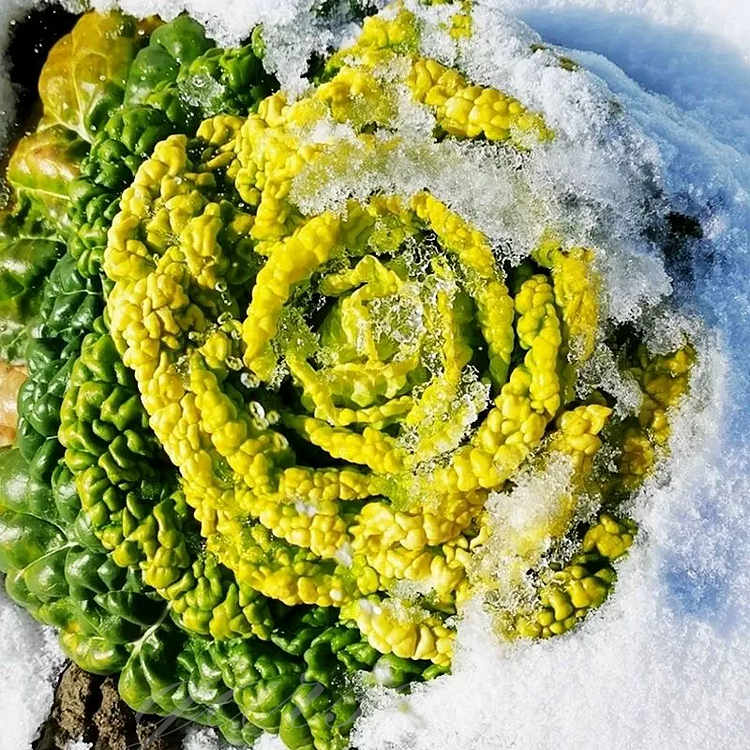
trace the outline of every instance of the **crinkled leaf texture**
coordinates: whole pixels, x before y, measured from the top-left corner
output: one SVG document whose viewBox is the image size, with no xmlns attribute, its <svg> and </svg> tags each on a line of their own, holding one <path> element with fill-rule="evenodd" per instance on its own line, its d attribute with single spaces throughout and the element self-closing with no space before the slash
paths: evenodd
<svg viewBox="0 0 750 750">
<path fill-rule="evenodd" d="M 4 215 L 0 221 L 0 361 L 13 362 L 24 359 L 29 335 L 36 325 L 41 303 L 42 284 L 63 251 L 63 245 L 54 239 L 37 236 L 34 227 L 23 226 L 16 216 Z"/>
<path fill-rule="evenodd" d="M 541 117 L 502 91 L 473 85 L 462 72 L 420 56 L 418 22 L 404 11 L 369 21 L 355 46 L 331 58 L 321 83 L 292 103 L 262 67 L 259 42 L 220 50 L 187 15 L 145 30 L 122 14 L 88 15 L 53 50 L 39 84 L 45 111 L 41 129 L 19 145 L 9 174 L 17 197 L 0 262 L 0 301 L 26 325 L 27 309 L 40 315 L 27 356 L 29 379 L 20 391 L 16 447 L 0 454 L 0 564 L 9 594 L 40 621 L 58 627 L 65 652 L 91 672 L 120 673 L 120 693 L 135 710 L 178 716 L 219 728 L 231 743 L 250 744 L 262 731 L 277 732 L 290 749 L 343 749 L 358 708 L 349 677 L 398 689 L 450 669 L 454 617 L 475 583 L 470 563 L 495 545 L 514 558 L 519 577 L 538 567 L 550 536 L 562 538 L 579 522 L 589 530 L 570 541 L 559 570 L 540 572 L 531 600 L 505 614 L 510 636 L 546 637 L 566 632 L 606 597 L 616 577 L 611 563 L 627 551 L 636 529 L 627 519 L 576 517 L 578 494 L 626 495 L 648 471 L 667 433 L 666 410 L 685 389 L 691 356 L 687 351 L 658 361 L 630 353 L 623 360 L 645 392 L 643 412 L 609 429 L 615 396 L 595 392 L 582 404 L 574 397 L 577 369 L 599 342 L 598 285 L 591 248 L 567 247 L 546 235 L 531 258 L 513 269 L 501 263 L 486 236 L 427 190 L 348 196 L 344 216 L 296 205 L 294 179 L 347 173 L 353 154 L 374 170 L 400 148 L 398 109 L 408 103 L 435 121 L 423 145 L 490 140 L 524 170 L 518 155 L 555 138 Z M 572 480 L 552 513 L 499 540 L 482 513 L 490 491 L 499 492 L 524 463 L 543 468 L 554 451 L 570 463 Z M 616 457 L 610 474 L 594 474 L 594 460 L 605 438 Z M 39 298 L 39 274 L 49 277 Z"/>
<path fill-rule="evenodd" d="M 215 45 L 207 38 L 201 25 L 187 16 L 180 16 L 172 22 L 158 28 L 152 33 L 149 45 L 140 51 L 135 58 L 128 74 L 124 100 L 126 105 L 142 104 L 160 83 L 175 81 L 182 65 L 188 65 L 199 56 Z"/>
</svg>

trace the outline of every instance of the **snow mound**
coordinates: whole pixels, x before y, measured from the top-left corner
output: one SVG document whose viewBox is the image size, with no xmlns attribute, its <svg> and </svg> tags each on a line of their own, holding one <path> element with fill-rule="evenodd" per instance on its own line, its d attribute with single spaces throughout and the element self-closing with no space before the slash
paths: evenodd
<svg viewBox="0 0 750 750">
<path fill-rule="evenodd" d="M 0 641 L 0 728 L 0 750 L 27 750 L 52 705 L 55 682 L 59 674 L 64 658 L 58 647 L 56 636 L 50 629 L 43 629 L 16 605 L 8 600 L 4 594 L 0 598 L 0 631 L 3 635 Z"/>
</svg>

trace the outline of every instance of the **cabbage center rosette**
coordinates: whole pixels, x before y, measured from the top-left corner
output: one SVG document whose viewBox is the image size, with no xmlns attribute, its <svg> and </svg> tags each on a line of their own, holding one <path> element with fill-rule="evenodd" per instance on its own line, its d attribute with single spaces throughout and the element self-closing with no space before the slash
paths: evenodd
<svg viewBox="0 0 750 750">
<path fill-rule="evenodd" d="M 542 238 L 534 258 L 514 268 L 499 262 L 487 237 L 429 191 L 382 193 L 350 198 L 339 209 L 307 214 L 295 199 L 295 181 L 321 170 L 342 171 L 354 152 L 375 168 L 400 146 L 398 99 L 405 89 L 432 114 L 441 137 L 489 140 L 525 149 L 553 136 L 540 118 L 497 90 L 472 85 L 458 72 L 417 54 L 415 17 L 403 11 L 392 20 L 370 19 L 356 46 L 333 57 L 325 81 L 295 103 L 280 93 L 269 96 L 248 119 L 220 114 L 201 123 L 195 139 L 176 134 L 159 143 L 123 196 L 111 229 L 103 269 L 114 284 L 107 301 L 111 332 L 126 365 L 134 371 L 152 429 L 180 473 L 186 500 L 193 507 L 209 549 L 247 586 L 284 603 L 340 607 L 379 651 L 448 665 L 454 632 L 446 621 L 469 594 L 471 556 L 487 536 L 481 513 L 490 492 L 499 490 L 539 450 L 567 455 L 579 482 L 588 475 L 611 409 L 601 398 L 573 402 L 576 367 L 592 353 L 598 326 L 597 280 L 590 251 Z M 540 538 L 564 535 L 576 514 L 574 498 L 565 499 L 537 532 Z"/>
<path fill-rule="evenodd" d="M 542 638 L 565 633 L 608 596 L 637 527 L 624 516 L 628 502 L 667 450 L 670 410 L 686 392 L 695 351 L 686 342 L 670 355 L 648 353 L 642 332 L 650 315 L 672 315 L 654 301 L 632 326 L 608 306 L 606 262 L 619 252 L 615 238 L 597 248 L 590 228 L 578 197 L 544 179 L 570 145 L 570 135 L 507 94 L 469 80 L 461 66 L 485 76 L 475 58 L 487 30 L 472 35 L 472 6 L 398 4 L 365 21 L 356 43 L 312 67 L 310 88 L 298 100 L 278 89 L 260 28 L 239 48 L 220 49 L 189 16 L 140 24 L 120 14 L 86 14 L 52 52 L 39 80 L 44 117 L 16 146 L 7 168 L 12 201 L 0 217 L 0 317 L 9 323 L 0 358 L 26 361 L 14 448 L 0 450 L 0 564 L 8 594 L 41 622 L 58 628 L 65 653 L 88 671 L 119 675 L 119 692 L 131 707 L 220 727 L 228 741 L 249 746 L 263 731 L 278 733 L 288 748 L 342 749 L 359 710 L 355 688 L 377 685 L 404 689 L 449 671 L 456 624 L 469 596 L 489 609 L 502 636 Z M 527 37 L 517 57 L 561 77 L 587 75 Z"/>
</svg>

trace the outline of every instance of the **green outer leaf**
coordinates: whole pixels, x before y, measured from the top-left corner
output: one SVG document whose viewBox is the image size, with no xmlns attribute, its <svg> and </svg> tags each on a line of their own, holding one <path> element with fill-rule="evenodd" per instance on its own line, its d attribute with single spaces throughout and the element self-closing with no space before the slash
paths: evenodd
<svg viewBox="0 0 750 750">
<path fill-rule="evenodd" d="M 127 661 L 128 655 L 127 649 L 122 645 L 113 643 L 105 637 L 97 636 L 90 636 L 73 631 L 63 631 L 60 635 L 60 642 L 64 652 L 68 657 L 84 670 L 92 673 L 105 675 L 118 673 Z"/>
<path fill-rule="evenodd" d="M 57 263 L 45 286 L 42 307 L 44 322 L 41 328 L 49 338 L 33 340 L 28 359 L 29 377 L 19 396 L 19 427 L 16 448 L 0 453 L 0 564 L 7 572 L 5 584 L 8 594 L 41 622 L 61 629 L 61 643 L 65 651 L 85 669 L 104 674 L 120 671 L 127 658 L 130 646 L 163 611 L 161 602 L 143 589 L 138 570 L 123 570 L 114 565 L 93 533 L 88 517 L 83 512 L 70 474 L 60 463 L 62 449 L 57 438 L 60 405 L 83 332 L 97 328 L 96 322 L 102 303 L 99 279 L 85 279 L 77 273 L 71 258 L 66 255 Z"/>
<path fill-rule="evenodd" d="M 134 641 L 161 616 L 163 605 L 151 595 L 144 592 L 138 578 L 117 567 L 104 552 L 81 547 L 78 536 L 69 528 L 61 521 L 53 498 L 54 492 L 32 477 L 28 465 L 19 450 L 14 448 L 0 451 L 0 570 L 6 573 L 5 584 L 8 595 L 41 622 L 61 629 L 61 643 L 66 652 L 88 671 L 107 674 L 121 670 L 128 656 L 128 645 Z"/>
<path fill-rule="evenodd" d="M 90 142 L 112 112 L 122 101 L 127 75 L 136 54 L 144 39 L 134 19 L 115 12 L 105 14 L 91 13 L 83 16 L 70 33 L 57 42 L 50 52 L 39 79 L 39 91 L 44 107 L 43 125 L 60 124 L 76 133 L 83 139 Z"/>
<path fill-rule="evenodd" d="M 23 233 L 37 229 L 21 225 L 19 216 L 6 214 L 0 222 L 0 359 L 11 362 L 23 359 L 28 342 L 37 323 L 37 317 L 41 307 L 43 283 L 62 251 L 61 244 L 52 239 L 45 239 Z"/>
<path fill-rule="evenodd" d="M 10 183 L 19 195 L 27 196 L 32 204 L 47 218 L 51 227 L 64 226 L 67 222 L 68 189 L 71 182 L 78 177 L 80 164 L 88 151 L 88 145 L 72 131 L 60 125 L 54 125 L 22 138 L 15 147 L 8 165 L 7 176 Z"/>
<path fill-rule="evenodd" d="M 227 49 L 214 48 L 207 51 L 188 65 L 183 65 L 177 78 L 177 89 L 182 99 L 199 108 L 202 119 L 219 113 L 244 114 L 254 110 L 260 100 L 277 88 L 276 81 L 265 72 L 261 59 L 251 44 L 239 48 Z"/>
<path fill-rule="evenodd" d="M 21 568 L 29 565 L 52 549 L 63 546 L 66 542 L 65 538 L 56 527 L 40 519 L 20 513 L 5 510 L 0 517 L 0 570 L 6 572 L 12 568 Z"/>
<path fill-rule="evenodd" d="M 0 452 L 0 507 L 21 513 L 26 513 L 37 518 L 49 520 L 56 523 L 59 517 L 56 508 L 51 507 L 52 495 L 49 485 L 35 480 L 30 477 L 28 464 L 18 448 L 8 448 Z"/>
<path fill-rule="evenodd" d="M 120 677 L 119 690 L 124 700 L 136 711 L 177 716 L 218 728 L 231 743 L 249 744 L 263 731 L 278 733 L 289 748 L 296 750 L 337 750 L 347 745 L 346 735 L 357 714 L 357 702 L 352 691 L 343 681 L 344 674 L 358 669 L 371 670 L 380 655 L 366 643 L 357 629 L 334 622 L 337 616 L 324 608 L 311 607 L 290 611 L 287 621 L 279 626 L 279 644 L 288 644 L 293 654 L 280 646 L 250 638 L 221 641 L 200 637 L 186 637 L 167 619 L 155 624 L 134 647 Z M 392 657 L 395 670 L 417 680 L 425 664 Z M 295 636 L 298 631 L 305 633 L 301 639 Z"/>
<path fill-rule="evenodd" d="M 206 37 L 202 26 L 188 16 L 184 15 L 158 28 L 152 33 L 149 45 L 138 52 L 129 71 L 125 91 L 124 104 L 130 105 L 143 103 L 160 83 L 176 81 L 181 65 L 188 65 L 199 56 L 215 45 Z"/>
</svg>

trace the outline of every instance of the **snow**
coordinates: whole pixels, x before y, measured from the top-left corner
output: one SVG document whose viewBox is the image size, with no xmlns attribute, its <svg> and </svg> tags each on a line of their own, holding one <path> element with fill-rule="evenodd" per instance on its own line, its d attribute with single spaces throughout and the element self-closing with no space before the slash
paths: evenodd
<svg viewBox="0 0 750 750">
<path fill-rule="evenodd" d="M 230 746 L 220 738 L 216 730 L 204 727 L 191 726 L 186 729 L 186 735 L 183 741 L 182 746 L 183 750 L 227 750 Z"/>
<path fill-rule="evenodd" d="M 750 87 L 750 48 L 746 45 L 750 34 L 750 17 L 742 0 L 686 0 L 679 2 L 664 0 L 493 0 L 493 5 L 515 12 L 551 43 L 604 55 L 645 88 L 666 97 L 710 127 L 714 137 L 748 151 L 750 147 L 750 99 L 737 94 Z"/>
<path fill-rule="evenodd" d="M 203 727 L 189 727 L 186 732 L 182 747 L 185 750 L 232 750 L 233 746 L 229 745 L 220 738 L 216 730 Z M 281 741 L 278 736 L 266 734 L 260 737 L 253 745 L 253 750 L 287 750 L 286 746 Z"/>
<path fill-rule="evenodd" d="M 673 289 L 684 319 L 702 319 L 706 327 L 690 324 L 704 354 L 691 401 L 675 423 L 670 465 L 637 497 L 632 511 L 642 531 L 630 556 L 620 567 L 616 594 L 574 634 L 530 646 L 497 644 L 481 608 L 471 607 L 460 624 L 454 673 L 422 686 L 407 698 L 382 690 L 368 692 L 353 743 L 361 750 L 423 750 L 575 747 L 581 750 L 697 750 L 745 747 L 750 730 L 750 403 L 750 59 L 750 15 L 743 0 L 494 0 L 479 11 L 478 38 L 462 61 L 479 80 L 504 80 L 505 87 L 543 112 L 560 137 L 528 170 L 536 186 L 547 186 L 545 210 L 560 219 L 562 210 L 553 198 L 566 188 L 591 198 L 575 219 L 584 226 L 582 240 L 595 238 L 601 217 L 607 229 L 602 267 L 610 286 L 609 313 L 615 319 L 631 319 Z M 44 632 L 3 599 L 0 620 L 5 637 L 0 645 L 0 749 L 27 749 L 50 703 L 60 657 Z M 175 13 L 187 7 L 225 43 L 242 38 L 257 21 L 268 23 L 270 40 L 286 38 L 286 48 L 276 46 L 275 64 L 291 87 L 299 87 L 300 59 L 317 41 L 303 28 L 309 17 L 306 0 L 167 1 L 122 0 L 126 11 Z M 634 238 L 645 184 L 658 186 L 673 206 L 700 219 L 706 236 L 689 247 L 688 274 L 662 267 Z M 540 65 L 545 56 L 521 53 L 533 33 L 494 11 L 509 10 L 597 77 Z M 459 186 L 487 184 L 487 169 L 449 173 L 460 159 L 432 173 L 435 189 L 458 199 Z M 7 42 L 8 24 L 28 2 L 0 0 L 0 48 Z M 674 318 L 647 327 L 656 348 L 674 339 Z M 220 748 L 210 730 L 195 730 L 185 744 L 187 750 Z M 609 97 L 620 101 L 628 117 L 616 122 L 603 118 L 601 103 Z M 2 110 L 12 111 L 7 80 L 0 79 Z M 464 210 L 481 214 L 485 196 Z M 257 747 L 269 750 L 276 741 L 265 737 Z M 494 510 L 516 524 L 507 507 Z M 333 189 L 317 199 L 336 202 Z M 414 116 L 415 138 L 425 125 Z M 510 219 L 492 229 L 500 237 Z M 532 479 L 519 491 L 534 494 Z M 434 161 L 451 156 L 443 148 Z M 499 191 L 491 198 L 509 202 Z M 608 376 L 604 360 L 599 378 Z"/>
<path fill-rule="evenodd" d="M 268 735 L 264 735 L 256 741 L 252 750 L 286 750 L 285 746 L 277 736 Z"/>
<path fill-rule="evenodd" d="M 516 14 L 548 38 L 555 33 L 581 34 L 580 38 L 597 39 L 604 32 L 608 39 L 629 34 L 628 22 L 632 22 L 644 29 L 651 29 L 651 41 L 656 42 L 653 26 L 662 31 L 686 32 L 688 36 L 701 36 L 712 42 L 729 42 L 749 61 L 750 55 L 745 43 L 750 31 L 750 21 L 745 4 L 736 0 L 489 0 L 492 6 Z M 668 36 L 660 44 L 655 45 L 652 57 L 658 57 L 660 62 L 680 52 L 684 44 L 675 44 L 674 37 Z M 618 22 L 607 29 L 602 22 L 608 15 Z M 639 57 L 643 66 L 647 65 L 646 55 L 634 53 L 633 58 Z M 679 84 L 680 73 L 676 71 L 674 83 Z M 547 18 L 548 29 L 541 26 Z M 618 29 L 613 27 L 622 23 L 626 25 Z M 682 71 L 683 75 L 691 75 L 691 71 Z M 639 36 L 637 48 L 643 40 Z M 613 51 L 607 48 L 608 56 Z"/>
<path fill-rule="evenodd" d="M 543 471 L 529 467 L 519 473 L 514 480 L 514 487 L 510 493 L 492 493 L 485 507 L 490 519 L 491 536 L 473 560 L 472 573 L 476 580 L 491 576 L 503 598 L 500 604 L 511 609 L 526 598 L 532 598 L 535 592 L 526 574 L 530 566 L 538 566 L 542 559 L 558 559 L 562 561 L 572 553 L 570 549 L 554 550 L 547 530 L 564 516 L 568 498 L 573 497 L 571 483 L 573 467 L 569 457 L 553 453 L 546 459 Z M 582 520 L 589 517 L 592 509 L 575 507 L 573 516 Z"/>
<path fill-rule="evenodd" d="M 51 629 L 42 629 L 19 607 L 2 595 L 0 599 L 0 701 L 0 750 L 26 750 L 48 712 L 53 700 L 54 686 L 63 663 L 63 658 Z"/>
</svg>

